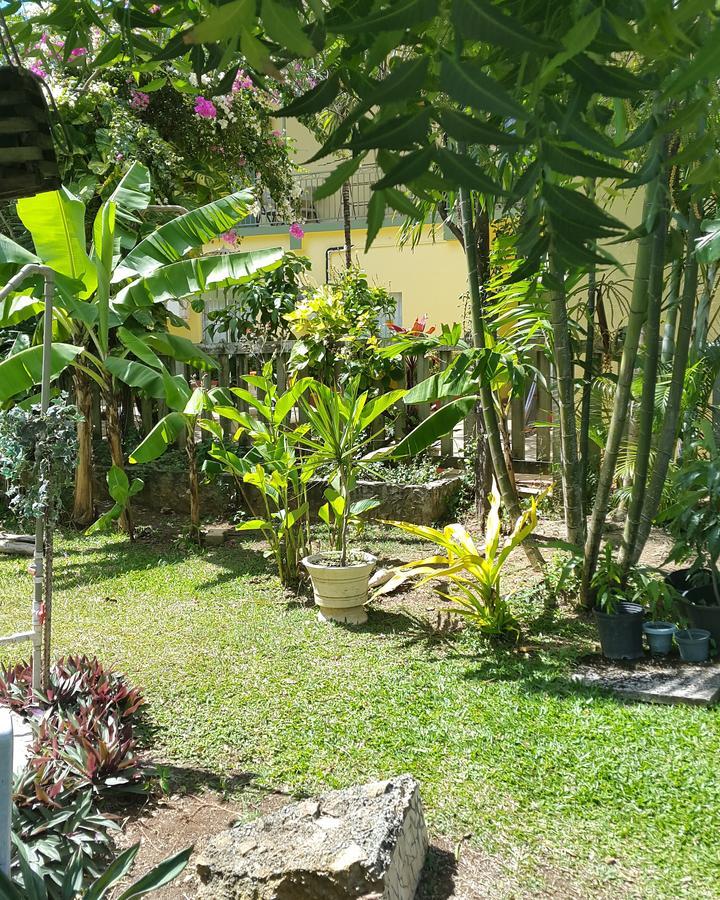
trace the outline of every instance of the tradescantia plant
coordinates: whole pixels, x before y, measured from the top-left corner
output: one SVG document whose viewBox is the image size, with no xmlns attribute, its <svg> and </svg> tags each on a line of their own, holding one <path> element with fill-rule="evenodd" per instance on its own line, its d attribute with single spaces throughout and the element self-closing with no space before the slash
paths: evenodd
<svg viewBox="0 0 720 900">
<path fill-rule="evenodd" d="M 20 896 L 46 896 L 59 900 L 76 896 L 103 872 L 112 855 L 112 837 L 118 827 L 114 820 L 102 812 L 101 801 L 116 793 L 143 792 L 146 788 L 135 747 L 134 720 L 144 701 L 140 691 L 128 684 L 124 676 L 83 655 L 60 658 L 50 670 L 50 681 L 46 692 L 33 692 L 30 665 L 24 662 L 11 667 L 3 667 L 0 676 L 0 701 L 30 721 L 35 735 L 30 745 L 28 765 L 15 778 L 13 801 L 13 832 L 16 851 L 13 863 L 13 876 L 27 891 Z M 42 883 L 44 893 L 29 893 Z"/>
<path fill-rule="evenodd" d="M 42 879 L 49 897 L 63 898 L 62 886 L 68 870 L 73 867 L 82 872 L 85 882 L 98 878 L 112 857 L 114 839 L 120 829 L 116 820 L 101 812 L 92 791 L 65 787 L 62 780 L 58 781 L 55 773 L 46 775 L 42 766 L 38 769 L 27 767 L 16 776 L 13 788 L 12 833 L 15 850 L 12 869 L 14 879 L 30 886 L 34 879 L 24 880 L 20 862 L 24 858 L 35 875 Z"/>
<path fill-rule="evenodd" d="M 403 522 L 391 521 L 386 522 L 414 536 L 436 543 L 441 552 L 419 561 L 408 563 L 398 568 L 395 575 L 378 593 L 385 593 L 396 588 L 409 579 L 421 576 L 420 585 L 436 579 L 446 579 L 451 586 L 448 592 L 437 590 L 439 595 L 454 604 L 451 610 L 467 619 L 484 634 L 492 636 L 513 635 L 518 639 L 520 631 L 518 624 L 501 592 L 501 577 L 503 567 L 511 553 L 532 533 L 537 523 L 537 506 L 535 498 L 531 499 L 530 505 L 517 520 L 509 537 L 501 543 L 500 501 L 497 496 L 491 495 L 491 506 L 486 522 L 485 541 L 483 547 L 479 548 L 467 530 L 458 523 L 440 529 Z"/>
</svg>

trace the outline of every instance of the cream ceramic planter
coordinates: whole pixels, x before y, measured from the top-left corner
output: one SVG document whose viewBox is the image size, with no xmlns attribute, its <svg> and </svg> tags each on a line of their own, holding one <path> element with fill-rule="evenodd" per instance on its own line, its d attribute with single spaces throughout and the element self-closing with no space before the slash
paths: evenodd
<svg viewBox="0 0 720 900">
<path fill-rule="evenodd" d="M 365 607 L 368 595 L 368 581 L 377 561 L 375 557 L 367 553 L 354 553 L 355 558 L 360 557 L 362 561 L 346 566 L 329 566 L 322 563 L 329 557 L 340 558 L 339 550 L 328 553 L 316 554 L 305 557 L 303 563 L 309 572 L 313 587 L 315 602 L 319 608 L 318 617 L 319 621 L 333 621 L 352 624 L 361 624 L 367 621 L 367 613 Z"/>
</svg>

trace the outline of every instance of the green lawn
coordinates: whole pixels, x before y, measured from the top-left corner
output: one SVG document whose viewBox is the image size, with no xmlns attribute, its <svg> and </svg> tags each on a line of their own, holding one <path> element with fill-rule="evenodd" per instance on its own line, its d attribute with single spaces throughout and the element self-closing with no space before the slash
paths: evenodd
<svg viewBox="0 0 720 900">
<path fill-rule="evenodd" d="M 535 618 L 535 645 L 516 651 L 489 649 L 467 631 L 448 648 L 412 640 L 415 626 L 397 601 L 359 629 L 318 625 L 312 609 L 284 597 L 257 548 L 225 548 L 198 555 L 165 541 L 130 546 L 115 537 L 57 540 L 54 642 L 58 652 L 88 652 L 117 665 L 146 690 L 153 752 L 184 766 L 257 773 L 259 783 L 308 792 L 408 771 L 419 779 L 432 830 L 456 840 L 471 831 L 474 844 L 514 864 L 521 897 L 542 889 L 549 870 L 566 872 L 584 896 L 711 897 L 718 896 L 720 815 L 720 725 L 716 711 L 625 704 L 570 685 L 565 676 L 572 657 L 562 640 L 573 635 L 581 648 L 588 637 L 587 626 L 571 620 L 543 629 L 540 604 L 525 607 L 525 621 Z M 31 585 L 24 561 L 2 558 L 0 562 L 0 634 L 27 626 Z M 384 543 L 385 553 L 397 555 L 399 545 Z"/>
</svg>

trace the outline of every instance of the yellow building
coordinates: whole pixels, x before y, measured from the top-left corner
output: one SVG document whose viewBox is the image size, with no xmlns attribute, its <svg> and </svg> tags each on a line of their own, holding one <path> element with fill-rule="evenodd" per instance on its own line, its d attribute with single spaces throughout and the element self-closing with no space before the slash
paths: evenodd
<svg viewBox="0 0 720 900">
<path fill-rule="evenodd" d="M 463 318 L 466 273 L 464 257 L 458 241 L 441 225 L 424 227 L 419 242 L 413 247 L 399 245 L 401 215 L 386 219 L 369 252 L 365 254 L 367 206 L 371 196 L 371 185 L 381 177 L 374 163 L 361 166 L 350 182 L 353 262 L 367 274 L 370 284 L 385 287 L 396 299 L 395 323 L 410 327 L 419 316 L 428 315 L 431 324 L 452 323 Z M 236 229 L 241 241 L 237 249 L 249 251 L 273 247 L 291 250 L 310 259 L 312 279 L 320 285 L 333 279 L 333 274 L 344 268 L 344 237 L 340 194 L 318 201 L 313 198 L 315 189 L 337 165 L 337 160 L 321 161 L 303 169 L 302 162 L 312 156 L 318 146 L 312 134 L 295 120 L 284 120 L 279 124 L 294 146 L 295 159 L 300 163 L 297 178 L 299 194 L 299 221 L 304 232 L 302 239 L 293 238 L 289 232 L 290 222 L 278 221 L 271 203 Z M 189 311 L 188 318 L 191 340 L 201 342 L 204 337 L 205 315 Z M 207 298 L 207 310 L 215 308 L 220 299 Z"/>
<path fill-rule="evenodd" d="M 465 259 L 460 244 L 442 224 L 424 225 L 420 239 L 414 246 L 400 244 L 401 215 L 386 219 L 369 252 L 365 253 L 367 208 L 371 195 L 371 185 L 381 177 L 376 164 L 368 163 L 360 167 L 350 181 L 353 261 L 368 277 L 371 284 L 384 287 L 396 300 L 395 322 L 409 328 L 418 317 L 426 315 L 433 326 L 465 320 L 467 283 Z M 319 146 L 315 137 L 295 119 L 278 121 L 278 127 L 291 143 L 297 164 L 298 220 L 304 232 L 301 240 L 288 233 L 291 222 L 283 221 L 270 200 L 254 215 L 237 227 L 240 243 L 238 249 L 249 251 L 277 247 L 308 257 L 312 265 L 311 276 L 317 284 L 328 283 L 344 266 L 344 239 L 340 193 L 319 201 L 314 199 L 314 191 L 337 165 L 337 159 L 326 159 L 303 167 L 303 162 L 313 156 Z M 623 321 L 634 269 L 635 242 L 628 242 L 607 247 L 623 267 L 618 270 L 610 266 L 598 272 L 609 286 L 605 294 L 610 328 L 614 330 Z M 610 211 L 631 228 L 640 223 L 643 191 L 619 191 L 608 205 Z M 187 312 L 191 340 L 204 342 L 207 313 L 226 302 L 222 292 L 206 296 L 206 313 Z M 218 240 L 216 250 L 229 249 Z"/>
</svg>

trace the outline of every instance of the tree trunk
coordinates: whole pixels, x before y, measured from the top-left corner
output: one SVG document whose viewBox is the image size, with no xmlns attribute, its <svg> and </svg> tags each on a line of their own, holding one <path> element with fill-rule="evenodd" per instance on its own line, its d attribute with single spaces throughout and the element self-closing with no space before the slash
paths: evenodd
<svg viewBox="0 0 720 900">
<path fill-rule="evenodd" d="M 474 460 L 475 482 L 475 504 L 478 521 L 483 528 L 490 505 L 490 495 L 492 491 L 492 462 L 487 437 L 487 432 L 481 405 L 479 402 L 476 406 L 476 439 Z M 491 238 L 490 227 L 490 216 L 484 207 L 475 220 L 475 245 L 478 263 L 478 276 L 483 308 L 487 297 L 487 288 L 491 276 L 490 253 Z M 512 478 L 512 469 L 508 470 Z"/>
<path fill-rule="evenodd" d="M 693 359 L 697 359 L 707 343 L 711 301 L 716 272 L 716 264 L 712 263 L 703 272 L 703 290 L 698 304 L 695 323 L 693 342 Z"/>
<path fill-rule="evenodd" d="M 491 458 L 502 501 L 514 521 L 521 515 L 521 508 L 508 471 L 504 454 L 496 407 L 490 386 L 485 380 L 480 380 L 479 391 Z M 473 238 L 471 198 L 466 188 L 461 188 L 459 192 L 466 262 L 468 271 L 468 285 L 471 304 L 473 327 L 473 344 L 478 349 L 485 349 L 483 306 L 478 275 L 478 256 Z M 530 536 L 522 545 L 532 565 L 538 569 L 542 567 L 544 559 Z M 459 146 L 461 152 L 465 149 Z"/>
<path fill-rule="evenodd" d="M 112 386 L 106 386 L 103 394 L 105 402 L 107 436 L 110 449 L 112 464 L 125 472 L 124 456 L 120 423 L 117 404 L 117 396 Z M 119 521 L 119 526 L 128 536 L 130 540 L 134 540 L 134 526 L 130 502 L 129 499 Z"/>
<path fill-rule="evenodd" d="M 347 181 L 343 183 L 341 195 L 344 232 L 344 248 L 346 269 L 352 268 L 352 236 L 350 190 L 350 185 Z"/>
<path fill-rule="evenodd" d="M 194 433 L 195 427 L 195 420 L 187 428 L 187 435 L 185 448 L 188 460 L 188 468 L 190 499 L 190 528 L 191 538 L 195 543 L 200 543 L 200 531 L 201 519 L 199 489 L 199 483 L 195 437 Z"/>
<path fill-rule="evenodd" d="M 618 454 L 625 427 L 639 342 L 647 311 L 647 298 L 651 259 L 652 233 L 638 241 L 638 246 L 632 296 L 612 415 L 603 458 L 599 474 L 597 490 L 585 544 L 584 561 L 581 585 L 581 600 L 587 606 L 593 605 L 590 586 L 598 560 L 603 528 L 608 510 L 610 494 L 613 484 Z M 655 213 L 660 177 L 647 184 L 643 209 L 642 222 L 651 222 Z"/>
<path fill-rule="evenodd" d="M 675 337 L 680 294 L 680 288 L 682 276 L 682 259 L 676 259 L 672 265 L 667 315 L 663 330 L 661 360 L 664 365 L 669 364 L 673 358 L 675 346 Z"/>
<path fill-rule="evenodd" d="M 645 362 L 643 368 L 643 383 L 639 410 L 635 462 L 630 503 L 625 522 L 622 548 L 620 554 L 620 563 L 626 573 L 629 569 L 637 534 L 647 481 L 652 443 L 659 358 L 660 331 L 665 261 L 665 249 L 669 213 L 666 202 L 663 198 L 652 241 L 651 264 L 648 288 L 648 313 L 644 331 L 645 351 Z"/>
<path fill-rule="evenodd" d="M 560 463 L 564 505 L 564 512 L 567 541 L 578 546 L 584 540 L 584 527 L 582 493 L 582 476 L 580 459 L 578 453 L 577 429 L 575 411 L 575 392 L 574 361 L 570 340 L 564 274 L 553 251 L 551 241 L 550 256 L 550 272 L 553 282 L 550 294 L 550 314 L 553 338 L 559 406 L 560 434 Z"/>
<path fill-rule="evenodd" d="M 73 522 L 82 527 L 88 527 L 94 520 L 95 514 L 93 445 L 93 429 L 92 414 L 93 398 L 92 391 L 93 383 L 83 371 L 75 370 L 74 378 L 76 405 L 82 419 L 77 425 L 78 447 L 78 456 L 75 479 L 73 510 Z"/>
<path fill-rule="evenodd" d="M 478 522 L 483 530 L 490 507 L 490 495 L 492 491 L 492 466 L 481 403 L 477 402 L 475 412 L 475 429 L 476 443 L 474 455 L 475 493 L 475 506 Z"/>
<path fill-rule="evenodd" d="M 583 516 L 586 516 L 589 499 L 587 488 L 589 469 L 589 455 L 590 441 L 589 437 L 591 413 L 595 335 L 595 326 L 594 321 L 597 296 L 600 290 L 597 285 L 595 268 L 593 267 L 588 274 L 588 291 L 586 311 L 586 333 L 584 353 L 579 443 L 579 450 L 581 469 L 581 485 L 583 504 Z"/>
<path fill-rule="evenodd" d="M 679 426 L 685 375 L 688 363 L 698 282 L 698 264 L 694 251 L 699 229 L 699 222 L 691 210 L 688 232 L 684 279 L 679 315 L 678 329 L 669 391 L 652 475 L 646 491 L 635 542 L 629 557 L 629 564 L 634 565 L 638 562 L 659 507 L 670 461 L 674 455 Z"/>
</svg>

